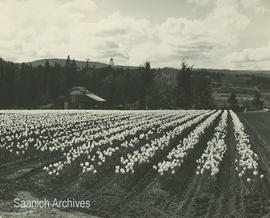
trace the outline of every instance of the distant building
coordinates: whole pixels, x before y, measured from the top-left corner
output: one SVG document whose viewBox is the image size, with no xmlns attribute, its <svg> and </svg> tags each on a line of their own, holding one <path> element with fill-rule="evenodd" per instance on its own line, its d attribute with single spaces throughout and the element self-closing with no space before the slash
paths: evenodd
<svg viewBox="0 0 270 218">
<path fill-rule="evenodd" d="M 258 109 L 254 104 L 253 100 L 254 96 L 250 94 L 242 94 L 237 93 L 236 96 L 237 101 L 240 108 L 245 111 L 255 110 L 259 110 Z M 218 108 L 229 108 L 230 106 L 229 99 L 231 94 L 229 93 L 222 93 L 214 92 L 213 95 L 214 100 L 217 107 Z"/>
<path fill-rule="evenodd" d="M 249 111 L 258 110 L 258 108 L 256 106 L 255 104 L 254 106 L 253 99 L 252 97 L 241 97 L 238 99 L 239 105 L 239 107 L 243 109 L 245 111 Z"/>
<path fill-rule="evenodd" d="M 91 92 L 86 88 L 81 86 L 76 86 L 69 90 L 69 92 L 64 96 L 62 96 L 63 101 L 63 105 L 64 109 L 87 109 L 104 108 L 106 100 L 96 95 Z"/>
</svg>

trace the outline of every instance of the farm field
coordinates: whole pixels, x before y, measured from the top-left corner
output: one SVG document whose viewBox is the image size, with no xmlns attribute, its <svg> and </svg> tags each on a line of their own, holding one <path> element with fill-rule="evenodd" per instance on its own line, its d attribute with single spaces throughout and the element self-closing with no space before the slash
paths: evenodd
<svg viewBox="0 0 270 218">
<path fill-rule="evenodd" d="M 270 217 L 270 113 L 241 113 L 237 114 L 232 111 L 212 110 L 126 111 L 0 111 L 0 217 L 129 217 Z M 13 201 L 16 197 L 25 200 L 41 199 L 58 200 L 72 199 L 91 201 L 91 206 L 87 208 L 57 208 L 35 209 L 15 208 Z"/>
</svg>

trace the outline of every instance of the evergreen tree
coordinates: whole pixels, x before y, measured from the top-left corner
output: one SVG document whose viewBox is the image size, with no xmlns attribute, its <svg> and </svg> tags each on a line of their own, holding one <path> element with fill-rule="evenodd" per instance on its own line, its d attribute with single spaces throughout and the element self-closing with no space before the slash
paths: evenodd
<svg viewBox="0 0 270 218">
<path fill-rule="evenodd" d="M 188 66 L 188 64 L 182 61 L 181 68 L 178 72 L 177 76 L 176 99 L 176 103 L 178 107 L 188 108 L 192 108 L 191 107 L 193 103 L 193 95 L 192 91 L 191 80 L 190 76 L 192 68 L 191 66 Z"/>
<path fill-rule="evenodd" d="M 261 96 L 259 92 L 257 90 L 253 99 L 253 103 L 256 107 L 258 109 L 262 109 L 263 107 L 264 102 L 263 101 L 261 98 Z"/>
<path fill-rule="evenodd" d="M 193 94 L 194 98 L 194 103 L 197 109 L 208 109 L 212 107 L 213 105 L 212 91 L 211 86 L 211 82 L 209 78 L 201 76 L 197 82 L 194 88 Z"/>
<path fill-rule="evenodd" d="M 139 95 L 139 104 L 141 109 L 144 109 L 149 108 L 149 97 L 153 82 L 153 77 L 154 79 L 152 68 L 151 70 L 151 65 L 149 61 L 146 61 L 144 65 L 140 67 L 140 76 L 141 74 L 140 80 Z"/>
<path fill-rule="evenodd" d="M 64 72 L 65 80 L 65 90 L 67 90 L 71 88 L 76 84 L 76 73 L 77 69 L 75 60 L 71 61 L 70 58 L 69 54 L 68 56 L 65 64 Z"/>
<path fill-rule="evenodd" d="M 235 110 L 235 111 L 239 110 L 239 106 L 238 101 L 235 94 L 233 93 L 231 93 L 231 95 L 228 100 L 229 105 L 230 109 Z"/>
</svg>

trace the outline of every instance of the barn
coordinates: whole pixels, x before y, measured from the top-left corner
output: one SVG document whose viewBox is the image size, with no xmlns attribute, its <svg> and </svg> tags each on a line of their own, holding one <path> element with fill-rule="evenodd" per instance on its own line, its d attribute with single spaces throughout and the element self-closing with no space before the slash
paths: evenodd
<svg viewBox="0 0 270 218">
<path fill-rule="evenodd" d="M 101 109 L 105 107 L 105 104 L 106 100 L 89 91 L 86 87 L 80 86 L 76 86 L 72 88 L 71 88 L 64 98 L 64 109 Z"/>
</svg>

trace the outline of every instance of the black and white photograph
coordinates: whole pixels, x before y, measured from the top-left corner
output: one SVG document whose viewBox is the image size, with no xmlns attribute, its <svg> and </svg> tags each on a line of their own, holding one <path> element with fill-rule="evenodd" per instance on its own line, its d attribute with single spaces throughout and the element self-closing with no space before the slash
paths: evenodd
<svg viewBox="0 0 270 218">
<path fill-rule="evenodd" d="M 0 0 L 0 218 L 190 218 L 270 218 L 270 12 L 270 0 L 263 0 Z"/>
</svg>

